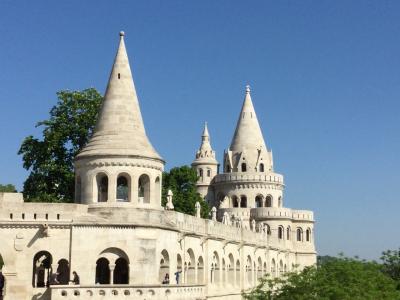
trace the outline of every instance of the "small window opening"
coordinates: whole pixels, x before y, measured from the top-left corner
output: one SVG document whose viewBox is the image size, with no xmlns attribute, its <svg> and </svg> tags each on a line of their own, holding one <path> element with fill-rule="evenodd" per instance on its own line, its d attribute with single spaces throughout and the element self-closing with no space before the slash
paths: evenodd
<svg viewBox="0 0 400 300">
<path fill-rule="evenodd" d="M 45 214 L 45 219 L 48 220 L 48 214 Z"/>
<path fill-rule="evenodd" d="M 247 170 L 247 168 L 246 163 L 242 163 L 241 166 L 241 170 L 242 172 L 246 172 Z"/>
<path fill-rule="evenodd" d="M 120 79 L 120 73 L 118 73 L 118 79 Z"/>
<path fill-rule="evenodd" d="M 10 213 L 10 219 L 13 219 L 13 215 L 14 214 Z"/>
<path fill-rule="evenodd" d="M 60 214 L 57 214 L 57 220 L 60 220 Z"/>
<path fill-rule="evenodd" d="M 25 219 L 25 215 L 26 214 L 22 213 L 22 219 Z"/>
<path fill-rule="evenodd" d="M 37 218 L 37 214 L 35 212 L 34 217 L 35 221 Z"/>
</svg>

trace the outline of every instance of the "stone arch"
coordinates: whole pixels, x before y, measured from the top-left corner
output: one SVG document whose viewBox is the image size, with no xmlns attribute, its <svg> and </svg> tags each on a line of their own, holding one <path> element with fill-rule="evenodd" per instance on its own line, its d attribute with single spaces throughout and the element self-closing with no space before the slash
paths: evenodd
<svg viewBox="0 0 400 300">
<path fill-rule="evenodd" d="M 197 264 L 197 283 L 199 284 L 203 284 L 204 282 L 204 261 L 202 257 L 200 256 L 199 256 Z"/>
<path fill-rule="evenodd" d="M 248 285 L 252 285 L 252 277 L 253 267 L 252 260 L 250 255 L 247 256 L 246 265 L 246 280 Z"/>
<path fill-rule="evenodd" d="M 131 200 L 131 176 L 127 173 L 119 173 L 117 177 L 116 196 L 116 200 L 119 201 L 126 202 L 130 202 Z"/>
<path fill-rule="evenodd" d="M 177 274 L 178 272 L 176 279 L 176 284 L 179 284 L 180 282 L 180 274 L 182 274 L 182 258 L 180 254 L 177 254 Z"/>
<path fill-rule="evenodd" d="M 234 258 L 231 252 L 228 256 L 228 280 L 227 280 L 229 284 L 234 285 L 235 281 L 234 279 L 235 275 L 235 265 Z"/>
<path fill-rule="evenodd" d="M 50 282 L 50 277 L 52 273 L 52 268 L 51 270 L 52 262 L 52 255 L 47 251 L 41 251 L 37 253 L 36 253 L 33 259 L 33 270 L 32 283 L 33 287 L 48 287 Z"/>
<path fill-rule="evenodd" d="M 236 269 L 235 276 L 236 280 L 235 281 L 235 285 L 238 287 L 240 287 L 240 281 L 241 283 L 240 274 L 241 270 L 240 267 L 241 269 L 240 262 L 240 261 L 239 258 L 236 262 Z"/>
<path fill-rule="evenodd" d="M 263 196 L 261 195 L 257 195 L 255 198 L 255 206 L 256 208 L 263 207 Z"/>
<path fill-rule="evenodd" d="M 110 263 L 108 259 L 104 257 L 100 257 L 96 262 L 96 266 L 95 283 L 98 284 L 110 284 Z"/>
<path fill-rule="evenodd" d="M 239 207 L 239 203 L 238 198 L 236 195 L 233 195 L 232 198 L 232 206 L 235 207 Z"/>
<path fill-rule="evenodd" d="M 108 199 L 109 179 L 107 174 L 103 172 L 99 172 L 101 173 L 96 174 L 95 178 L 96 182 L 96 185 L 94 185 L 98 188 L 96 190 L 97 198 L 97 202 L 106 202 L 109 200 Z"/>
<path fill-rule="evenodd" d="M 150 202 L 150 179 L 149 175 L 145 174 L 143 174 L 139 177 L 138 182 L 138 199 L 139 203 L 144 203 L 149 204 Z"/>
<path fill-rule="evenodd" d="M 60 259 L 58 262 L 57 272 L 58 274 L 57 279 L 61 285 L 67 285 L 69 284 L 70 274 L 69 263 L 67 259 Z"/>
<path fill-rule="evenodd" d="M 246 208 L 247 206 L 247 197 L 245 195 L 241 195 L 240 200 L 240 207 L 242 208 Z"/>
<path fill-rule="evenodd" d="M 161 181 L 160 176 L 157 176 L 155 180 L 154 188 L 154 192 L 155 198 L 156 203 L 161 203 Z"/>
<path fill-rule="evenodd" d="M 274 257 L 271 261 L 271 276 L 274 277 L 276 276 L 276 263 Z"/>
<path fill-rule="evenodd" d="M 210 275 L 211 283 L 216 284 L 218 284 L 220 281 L 220 267 L 219 256 L 217 252 L 215 251 L 214 250 L 212 258 L 210 271 L 211 273 Z"/>
<path fill-rule="evenodd" d="M 189 284 L 193 284 L 196 283 L 195 272 L 196 274 L 196 268 L 195 257 L 193 249 L 189 248 L 187 251 L 186 259 L 185 264 L 185 279 L 186 277 L 185 283 Z"/>
<path fill-rule="evenodd" d="M 159 282 L 165 284 L 169 283 L 170 279 L 170 261 L 168 251 L 164 249 L 161 253 L 160 263 L 159 270 Z"/>
<path fill-rule="evenodd" d="M 273 199 L 272 195 L 267 195 L 265 199 L 265 207 L 272 207 L 272 203 Z"/>
<path fill-rule="evenodd" d="M 299 242 L 303 241 L 303 232 L 302 228 L 298 227 L 296 231 L 297 241 Z"/>
</svg>

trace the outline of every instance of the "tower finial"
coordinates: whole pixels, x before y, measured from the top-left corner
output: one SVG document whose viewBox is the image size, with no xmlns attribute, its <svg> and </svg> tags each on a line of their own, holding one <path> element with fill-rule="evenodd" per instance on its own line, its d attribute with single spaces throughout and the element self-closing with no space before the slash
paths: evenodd
<svg viewBox="0 0 400 300">
<path fill-rule="evenodd" d="M 250 85 L 246 85 L 246 92 L 247 94 L 250 93 L 251 89 L 250 91 Z"/>
<path fill-rule="evenodd" d="M 120 35 L 121 38 L 124 37 L 125 33 L 124 31 L 120 31 L 119 35 Z"/>
</svg>

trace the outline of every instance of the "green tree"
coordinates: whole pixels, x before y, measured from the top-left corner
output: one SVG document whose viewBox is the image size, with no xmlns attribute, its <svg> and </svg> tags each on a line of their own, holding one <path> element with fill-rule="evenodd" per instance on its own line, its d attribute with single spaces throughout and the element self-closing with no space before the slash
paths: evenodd
<svg viewBox="0 0 400 300">
<path fill-rule="evenodd" d="M 382 271 L 389 276 L 394 280 L 397 282 L 397 287 L 400 291 L 400 247 L 399 250 L 388 250 L 383 252 L 381 257 L 382 263 L 383 261 L 382 267 Z"/>
<path fill-rule="evenodd" d="M 14 185 L 10 184 L 8 184 L 4 185 L 0 184 L 0 193 L 13 193 L 17 192 L 17 191 Z"/>
<path fill-rule="evenodd" d="M 169 189 L 173 192 L 173 201 L 174 207 L 176 211 L 192 215 L 195 215 L 195 204 L 198 200 L 201 205 L 201 216 L 204 218 L 208 218 L 209 212 L 210 210 L 208 204 L 204 201 L 200 195 L 196 190 L 196 183 L 198 178 L 196 173 L 191 167 L 187 166 L 182 166 L 173 168 L 168 172 L 163 172 L 162 200 L 162 204 L 164 207 L 167 201 L 166 197 Z"/>
<path fill-rule="evenodd" d="M 271 278 L 267 277 L 263 278 L 258 286 L 248 294 L 243 295 L 245 299 L 258 300 L 330 300 L 391 300 L 400 299 L 400 293 L 396 288 L 396 283 L 393 279 L 381 272 L 381 266 L 375 262 L 370 262 L 349 258 L 340 257 L 335 259 L 327 259 L 318 266 L 307 267 L 300 272 L 287 273 L 279 278 Z"/>
<path fill-rule="evenodd" d="M 95 88 L 91 88 L 81 91 L 61 91 L 57 93 L 58 101 L 56 105 L 51 109 L 49 119 L 37 123 L 36 127 L 43 126 L 42 139 L 35 138 L 31 136 L 26 137 L 23 142 L 18 153 L 22 155 L 24 168 L 30 171 L 30 173 L 24 184 L 23 190 L 24 196 L 28 201 L 49 202 L 72 202 L 74 191 L 74 183 L 73 160 L 75 156 L 87 142 L 94 128 L 102 98 L 99 92 Z"/>
<path fill-rule="evenodd" d="M 1 271 L 4 264 L 4 263 L 3 259 L 0 253 L 0 269 Z"/>
</svg>

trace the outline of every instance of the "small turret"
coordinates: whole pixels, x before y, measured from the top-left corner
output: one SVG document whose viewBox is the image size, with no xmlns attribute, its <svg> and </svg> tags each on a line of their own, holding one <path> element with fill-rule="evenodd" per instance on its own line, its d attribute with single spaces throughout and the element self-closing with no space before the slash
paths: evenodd
<svg viewBox="0 0 400 300">
<path fill-rule="evenodd" d="M 211 182 L 213 178 L 218 172 L 218 163 L 216 159 L 215 151 L 211 148 L 210 139 L 207 123 L 205 123 L 202 135 L 202 139 L 201 144 L 199 149 L 196 153 L 196 157 L 192 164 L 192 166 L 196 171 L 198 175 L 197 190 L 203 198 L 207 201 L 212 201 L 212 192 L 209 188 Z"/>
</svg>

